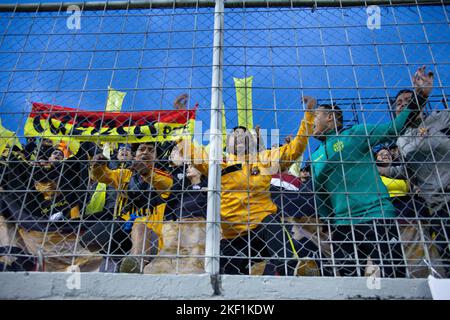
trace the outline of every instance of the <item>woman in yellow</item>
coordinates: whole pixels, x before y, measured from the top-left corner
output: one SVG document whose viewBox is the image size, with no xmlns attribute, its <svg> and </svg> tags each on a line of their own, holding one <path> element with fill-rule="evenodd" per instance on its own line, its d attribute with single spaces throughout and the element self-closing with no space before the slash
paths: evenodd
<svg viewBox="0 0 450 320">
<path fill-rule="evenodd" d="M 399 179 L 393 179 L 383 176 L 381 176 L 383 182 L 387 188 L 389 193 L 390 197 L 402 197 L 407 195 L 409 191 L 409 186 L 407 180 Z M 384 148 L 377 152 L 377 159 L 378 165 L 391 165 L 392 161 L 392 156 L 388 148 Z"/>
<path fill-rule="evenodd" d="M 390 197 L 399 217 L 408 219 L 409 218 L 415 218 L 419 215 L 427 215 L 427 210 L 423 200 L 416 195 L 411 195 L 416 190 L 411 190 L 411 187 L 415 188 L 408 180 L 391 178 L 381 175 L 381 178 L 389 193 Z M 397 146 L 386 147 L 388 146 L 382 146 L 376 153 L 377 168 L 390 167 L 394 162 L 393 156 L 391 150 Z"/>
<path fill-rule="evenodd" d="M 305 96 L 303 100 L 307 106 L 307 111 L 296 136 L 290 143 L 278 148 L 256 152 L 256 144 L 251 148 L 252 137 L 244 127 L 237 127 L 229 137 L 227 142 L 228 154 L 222 165 L 221 180 L 221 225 L 222 229 L 221 252 L 221 265 L 222 273 L 231 274 L 248 274 L 251 264 L 262 258 L 268 258 L 272 260 L 271 265 L 275 267 L 274 271 L 265 270 L 265 274 L 292 274 L 297 263 L 288 244 L 279 218 L 276 214 L 277 208 L 273 202 L 269 191 L 272 174 L 289 167 L 306 149 L 308 138 L 312 130 L 314 119 L 313 109 L 316 103 L 316 99 Z M 189 155 L 194 166 L 204 175 L 208 175 L 208 156 L 203 148 L 197 148 L 188 141 L 181 141 L 179 146 L 185 156 Z"/>
<path fill-rule="evenodd" d="M 100 154 L 93 157 L 92 176 L 97 181 L 111 186 L 120 192 L 116 202 L 115 215 L 127 222 L 122 224 L 122 229 L 127 232 L 131 231 L 132 248 L 129 256 L 122 261 L 120 272 L 129 273 L 137 273 L 143 270 L 143 260 L 148 263 L 150 256 L 156 255 L 163 244 L 162 232 L 165 206 L 164 200 L 168 197 L 173 183 L 171 175 L 155 167 L 153 163 L 157 160 L 156 151 L 156 145 L 152 143 L 140 143 L 137 149 L 131 169 L 120 169 L 112 170 L 107 167 L 106 158 Z"/>
</svg>

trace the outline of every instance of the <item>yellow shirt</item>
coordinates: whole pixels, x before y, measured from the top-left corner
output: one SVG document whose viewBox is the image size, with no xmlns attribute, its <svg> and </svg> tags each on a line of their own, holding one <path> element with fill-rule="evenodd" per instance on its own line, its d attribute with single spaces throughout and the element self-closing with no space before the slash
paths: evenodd
<svg viewBox="0 0 450 320">
<path fill-rule="evenodd" d="M 276 213 L 277 207 L 272 201 L 269 189 L 272 175 L 289 167 L 306 149 L 308 138 L 312 131 L 314 119 L 314 112 L 306 112 L 296 136 L 290 143 L 279 148 L 263 151 L 246 159 L 239 160 L 233 155 L 229 155 L 222 165 L 221 190 L 221 225 L 223 238 L 232 239 L 245 234 L 250 230 L 256 228 L 261 221 L 269 215 Z M 190 151 L 194 166 L 207 177 L 208 171 L 208 155 L 204 149 L 193 146 L 189 141 L 180 141 L 179 146 L 182 151 L 187 147 Z"/>
<path fill-rule="evenodd" d="M 382 182 L 384 183 L 388 190 L 390 197 L 398 197 L 405 196 L 408 194 L 409 190 L 409 186 L 407 180 L 398 179 L 394 179 L 383 176 L 381 176 Z"/>
<path fill-rule="evenodd" d="M 120 213 L 122 209 L 126 204 L 128 199 L 125 192 L 121 192 L 126 190 L 133 174 L 132 170 L 126 169 L 121 169 L 111 170 L 105 165 L 101 166 L 94 166 L 92 170 L 92 175 L 95 180 L 101 183 L 104 183 L 113 187 L 120 192 L 116 203 L 115 214 Z M 145 216 L 136 219 L 135 222 L 140 223 L 146 223 L 148 228 L 152 229 L 158 236 L 159 240 L 159 249 L 163 248 L 163 237 L 162 233 L 164 217 L 164 213 L 166 204 L 162 203 L 153 208 L 137 208 L 140 216 Z M 159 169 L 153 168 L 147 176 L 143 176 L 144 180 L 152 185 L 154 190 L 165 200 L 170 194 L 170 190 L 172 186 L 173 182 L 171 175 Z M 129 220 L 131 212 L 127 212 L 119 216 L 125 220 Z"/>
</svg>

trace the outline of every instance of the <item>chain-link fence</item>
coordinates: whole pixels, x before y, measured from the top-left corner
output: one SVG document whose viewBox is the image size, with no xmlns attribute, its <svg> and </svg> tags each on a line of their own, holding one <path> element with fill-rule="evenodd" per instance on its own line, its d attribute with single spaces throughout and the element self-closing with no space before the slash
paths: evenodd
<svg viewBox="0 0 450 320">
<path fill-rule="evenodd" d="M 450 8 L 446 1 L 341 1 L 152 1 L 0 5 L 0 137 L 1 165 L 0 266 L 3 271 L 63 271 L 74 267 L 82 271 L 138 273 L 189 273 L 312 276 L 426 277 L 430 274 L 449 277 L 450 197 L 450 116 L 447 103 L 449 92 Z"/>
</svg>

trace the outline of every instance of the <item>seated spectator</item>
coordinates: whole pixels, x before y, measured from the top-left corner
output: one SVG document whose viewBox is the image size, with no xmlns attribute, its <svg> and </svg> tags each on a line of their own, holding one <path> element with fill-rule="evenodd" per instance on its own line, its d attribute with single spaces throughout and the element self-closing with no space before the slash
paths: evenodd
<svg viewBox="0 0 450 320">
<path fill-rule="evenodd" d="M 88 197 L 88 203 L 86 211 L 84 227 L 87 229 L 81 238 L 82 244 L 92 252 L 98 251 L 104 256 L 102 264 L 99 271 L 113 273 L 119 272 L 123 258 L 129 254 L 132 246 L 130 233 L 124 230 L 123 226 L 120 222 L 122 220 L 116 212 L 119 204 L 118 192 L 111 186 L 91 180 Z M 106 163 L 110 169 L 125 169 L 132 167 L 132 161 L 134 156 L 131 145 L 127 144 L 120 144 L 118 150 L 112 155 L 111 160 Z"/>
<path fill-rule="evenodd" d="M 204 272 L 204 257 L 206 224 L 205 226 L 207 203 L 207 182 L 199 171 L 192 165 L 188 165 L 185 177 L 183 190 L 177 190 L 179 192 L 175 202 L 171 202 L 174 207 L 169 209 L 166 206 L 166 213 L 173 218 L 176 217 L 177 221 L 165 223 L 164 236 L 164 247 L 161 251 L 158 258 L 148 264 L 145 269 L 145 273 L 187 273 L 191 274 Z M 170 258 L 164 256 L 178 256 L 180 255 L 185 256 L 182 258 Z M 176 191 L 172 189 L 172 194 Z"/>
<path fill-rule="evenodd" d="M 192 165 L 188 165 L 186 172 L 186 180 L 190 182 L 180 195 L 177 208 L 175 208 L 174 213 L 179 219 L 192 219 L 201 218 L 206 219 L 207 195 L 207 181 L 204 176 L 202 176 L 201 172 Z"/>
<path fill-rule="evenodd" d="M 113 187 L 119 192 L 117 214 L 120 219 L 127 223 L 122 223 L 122 230 L 130 233 L 132 245 L 129 255 L 121 262 L 120 272 L 129 273 L 137 273 L 142 272 L 144 266 L 157 254 L 163 243 L 162 229 L 163 225 L 165 205 L 164 201 L 168 196 L 174 180 L 168 173 L 157 168 L 157 147 L 155 143 L 142 143 L 137 145 L 132 166 L 128 169 L 119 169 L 113 170 L 109 169 L 106 163 L 107 160 L 102 153 L 95 156 L 92 165 L 92 174 L 95 180 Z"/>
<path fill-rule="evenodd" d="M 127 255 L 131 248 L 131 241 L 128 233 L 122 230 L 121 224 L 117 222 L 116 215 L 116 210 L 118 203 L 118 192 L 114 188 L 103 183 L 97 182 L 91 179 L 88 187 L 88 191 L 86 195 L 86 207 L 83 217 L 84 218 L 83 227 L 85 231 L 80 238 L 81 244 L 91 252 L 98 252 L 103 255 L 102 262 L 98 272 L 105 272 L 114 273 L 119 272 L 120 265 L 122 261 L 123 257 Z"/>
<path fill-rule="evenodd" d="M 81 271 L 95 270 L 98 266 L 100 259 L 93 258 L 87 250 L 83 250 L 78 244 L 78 235 L 81 230 L 79 220 L 82 207 L 80 196 L 86 188 L 87 181 L 83 178 L 88 176 L 87 167 L 85 162 L 92 147 L 90 143 L 83 143 L 76 154 L 66 160 L 63 151 L 53 147 L 49 147 L 46 153 L 38 153 L 37 161 L 30 164 L 19 155 L 15 156 L 8 161 L 4 181 L 4 188 L 9 191 L 3 195 L 4 210 L 8 212 L 11 219 L 16 222 L 27 251 L 44 262 L 39 268 L 46 271 L 64 271 L 74 264 L 80 267 Z"/>
<path fill-rule="evenodd" d="M 411 196 L 412 191 L 411 186 L 408 180 L 391 178 L 381 175 L 382 182 L 386 187 L 389 193 L 392 202 L 397 212 L 397 216 L 407 219 L 417 218 L 426 215 L 427 209 L 424 203 L 423 199 L 413 193 Z M 393 165 L 394 163 L 390 149 L 386 147 L 382 147 L 376 154 L 377 167 L 379 171 L 389 167 Z"/>
<path fill-rule="evenodd" d="M 203 258 L 192 257 L 204 253 L 205 239 L 205 226 L 204 221 L 206 217 L 206 210 L 207 204 L 206 199 L 207 193 L 204 189 L 207 185 L 206 181 L 196 169 L 189 165 L 181 155 L 178 144 L 167 143 L 165 149 L 168 155 L 167 170 L 173 176 L 173 185 L 169 196 L 166 201 L 165 220 L 164 228 L 163 232 L 164 236 L 164 247 L 157 258 L 146 266 L 144 273 L 204 273 Z M 187 257 L 182 259 L 174 258 L 178 254 L 182 254 Z"/>
</svg>

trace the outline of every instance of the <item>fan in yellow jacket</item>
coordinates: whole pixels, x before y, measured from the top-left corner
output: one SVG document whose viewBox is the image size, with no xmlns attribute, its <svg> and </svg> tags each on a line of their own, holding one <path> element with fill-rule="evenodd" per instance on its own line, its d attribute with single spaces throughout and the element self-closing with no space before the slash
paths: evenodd
<svg viewBox="0 0 450 320">
<path fill-rule="evenodd" d="M 221 219 L 222 237 L 221 246 L 222 256 L 239 256 L 239 258 L 222 258 L 221 263 L 222 272 L 229 274 L 243 274 L 247 273 L 252 262 L 248 256 L 248 239 L 250 239 L 251 251 L 265 253 L 268 258 L 277 256 L 284 257 L 286 244 L 279 218 L 276 214 L 277 208 L 273 202 L 269 191 L 272 174 L 288 168 L 306 149 L 308 138 L 312 130 L 314 119 L 313 109 L 316 103 L 316 99 L 309 97 L 304 97 L 304 101 L 307 106 L 307 111 L 295 138 L 289 143 L 279 148 L 256 152 L 256 145 L 252 145 L 252 137 L 244 127 L 236 127 L 227 140 L 228 154 L 222 165 L 221 180 Z M 180 141 L 179 146 L 185 156 L 190 156 L 193 164 L 204 175 L 208 175 L 208 155 L 204 149 L 195 146 L 189 141 Z M 285 265 L 284 260 L 274 261 L 276 274 L 292 274 L 293 268 L 289 265 Z M 292 252 L 287 245 L 287 258 L 293 258 Z M 264 274 L 273 274 L 267 268 Z M 246 258 L 241 257 L 246 254 Z"/>
<path fill-rule="evenodd" d="M 123 260 L 120 271 L 127 273 L 141 272 L 142 265 L 136 256 L 145 256 L 156 255 L 158 251 L 163 245 L 163 238 L 162 233 L 165 205 L 165 200 L 169 196 L 173 181 L 171 175 L 162 170 L 155 168 L 153 164 L 156 160 L 156 146 L 152 143 L 141 143 L 137 148 L 133 163 L 130 169 L 120 169 L 112 170 L 107 167 L 105 158 L 101 153 L 93 157 L 92 176 L 97 181 L 111 186 L 118 190 L 119 194 L 115 210 L 115 215 L 128 222 L 123 224 L 123 229 L 131 229 L 132 246 L 130 256 Z"/>
</svg>

